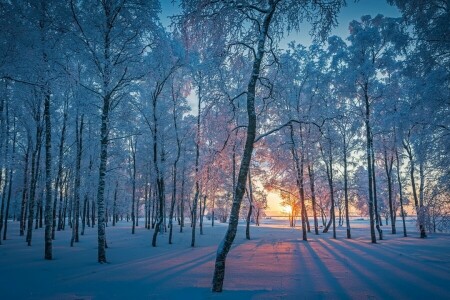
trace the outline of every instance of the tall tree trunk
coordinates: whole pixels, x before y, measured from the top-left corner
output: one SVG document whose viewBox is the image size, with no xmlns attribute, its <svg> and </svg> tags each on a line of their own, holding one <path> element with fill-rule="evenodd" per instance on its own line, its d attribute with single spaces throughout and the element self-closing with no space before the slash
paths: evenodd
<svg viewBox="0 0 450 300">
<path fill-rule="evenodd" d="M 110 105 L 110 96 L 108 93 L 103 99 L 103 104 L 101 120 L 100 150 L 100 157 L 98 186 L 97 197 L 97 218 L 98 240 L 98 259 L 97 257 L 99 263 L 106 263 L 106 250 L 105 213 L 105 199 L 104 197 L 105 187 L 106 167 L 108 155 L 108 131 L 109 133 L 108 125 Z M 94 218 L 94 213 L 93 214 L 92 225 L 94 226 L 95 219 Z M 94 212 L 96 207 L 93 204 L 92 208 Z"/>
<path fill-rule="evenodd" d="M 45 130 L 45 144 L 46 153 L 45 170 L 46 180 L 45 185 L 46 189 L 45 210 L 45 259 L 50 260 L 52 259 L 52 238 L 53 216 L 52 189 L 52 177 L 51 173 L 52 167 L 51 135 L 51 126 L 50 105 L 50 101 L 51 93 L 47 83 L 45 90 L 44 108 Z M 44 61 L 47 60 L 45 56 Z"/>
<path fill-rule="evenodd" d="M 191 247 L 195 246 L 196 231 L 195 233 L 197 214 L 197 208 L 200 190 L 199 183 L 200 178 L 199 177 L 199 167 L 200 145 L 200 125 L 201 111 L 202 89 L 202 78 L 200 73 L 200 78 L 198 84 L 198 112 L 197 121 L 196 144 L 196 149 L 195 172 L 195 192 L 192 207 L 192 217 L 191 224 L 192 230 L 191 243 Z"/>
<path fill-rule="evenodd" d="M 329 148 L 328 159 L 324 154 L 323 149 L 321 146 L 320 148 L 326 167 L 326 171 L 329 190 L 331 207 L 330 210 L 330 219 L 327 225 L 323 231 L 323 233 L 327 233 L 331 224 L 333 227 L 333 238 L 337 239 L 336 238 L 336 234 L 335 213 L 335 206 L 334 191 L 333 168 L 333 164 L 332 145 L 330 140 L 328 143 Z"/>
<path fill-rule="evenodd" d="M 319 236 L 319 230 L 317 212 L 316 205 L 315 188 L 315 184 L 314 171 L 313 164 L 311 161 L 308 165 L 308 171 L 310 182 L 311 197 L 313 213 L 314 221 L 314 226 L 315 234 Z"/>
<path fill-rule="evenodd" d="M 145 228 L 148 229 L 149 229 L 149 206 L 150 208 L 149 203 L 148 184 L 148 178 L 146 174 L 145 178 L 144 193 L 144 208 L 145 212 L 144 217 Z M 116 223 L 113 223 L 113 227 L 115 224 Z M 116 215 L 116 212 L 115 213 Z"/>
<path fill-rule="evenodd" d="M 173 166 L 173 186 L 171 203 L 170 207 L 169 220 L 169 244 L 172 244 L 173 226 L 173 219 L 174 209 L 177 197 L 177 171 L 178 173 L 177 167 L 181 154 L 181 141 L 178 134 L 178 129 L 177 114 L 176 107 L 177 109 L 176 97 L 173 91 L 173 85 L 172 87 L 172 91 L 173 109 L 172 114 L 173 112 L 173 119 L 176 138 L 177 149 L 176 156 Z"/>
<path fill-rule="evenodd" d="M 58 189 L 59 191 L 59 203 L 58 222 L 58 226 L 57 230 L 59 231 L 64 229 L 65 225 L 66 210 L 66 206 L 67 204 L 64 200 L 64 195 L 63 188 L 65 184 L 65 182 L 67 178 L 67 173 L 65 173 L 65 175 L 61 178 Z"/>
<path fill-rule="evenodd" d="M 396 147 L 395 151 L 396 155 L 396 159 L 397 175 L 398 184 L 399 188 L 400 206 L 402 219 L 403 227 L 403 231 L 404 237 L 407 237 L 406 225 L 405 218 L 405 213 L 403 205 L 403 195 L 401 178 L 400 173 L 400 162 L 398 152 L 398 148 Z"/>
<path fill-rule="evenodd" d="M 66 220 L 68 204 L 68 200 L 67 193 L 64 194 L 62 188 L 60 191 L 60 202 L 64 203 L 63 204 L 62 217 L 60 223 L 61 221 L 61 230 L 65 230 Z M 67 185 L 66 181 L 68 181 L 67 177 L 69 176 L 67 174 L 65 175 L 64 186 L 67 187 Z"/>
<path fill-rule="evenodd" d="M 7 98 L 8 84 L 6 80 L 2 80 L 5 84 L 4 90 L 6 96 L 1 95 L 0 98 L 0 157 L 0 188 L 3 184 L 3 190 L 1 199 L 0 216 L 0 234 L 2 229 L 3 223 L 3 219 L 4 207 L 5 201 L 6 183 L 3 183 L 3 172 L 6 168 L 7 158 L 6 156 L 8 152 L 6 149 L 5 154 L 5 158 L 2 153 L 4 142 L 7 149 L 9 137 L 9 130 L 5 129 L 5 123 L 7 123 L 7 118 L 5 112 L 5 101 L 7 104 Z M 6 169 L 5 171 L 5 181 L 7 181 Z M 1 238 L 0 240 L 0 246 L 2 243 Z"/>
<path fill-rule="evenodd" d="M 420 180 L 419 185 L 419 211 L 418 216 L 420 220 L 420 237 L 423 238 L 427 237 L 425 229 L 425 223 L 426 213 L 424 210 L 424 179 L 425 181 L 424 172 L 424 164 L 423 160 L 419 160 L 419 176 Z"/>
<path fill-rule="evenodd" d="M 199 221 L 200 234 L 203 235 L 203 220 L 206 208 L 206 203 L 207 195 L 203 195 L 203 203 L 200 197 L 200 201 L 201 205 L 199 212 L 200 212 Z"/>
<path fill-rule="evenodd" d="M 136 218 L 135 205 L 136 199 L 135 194 L 136 196 L 136 153 L 137 141 L 135 137 L 134 142 L 132 138 L 131 140 L 130 138 L 130 147 L 131 151 L 130 164 L 132 169 L 131 173 L 132 187 L 132 202 L 131 209 L 132 229 L 132 234 L 134 234 L 137 221 Z M 113 215 L 115 210 L 113 206 Z"/>
<path fill-rule="evenodd" d="M 1 237 L 1 233 L 3 229 L 3 219 L 7 220 L 8 216 L 4 216 L 4 213 L 6 198 L 9 182 L 8 172 L 12 167 L 11 161 L 9 161 L 9 136 L 10 132 L 9 123 L 9 117 L 8 100 L 1 98 L 1 114 L 0 116 L 1 120 L 0 129 L 3 140 L 0 143 L 1 147 L 5 142 L 5 151 L 3 157 L 0 149 L 0 155 L 2 160 L 2 164 L 0 164 L 0 187 L 2 184 L 3 176 L 4 178 L 3 187 L 2 191 L 0 213 L 0 245 L 2 244 Z M 6 82 L 5 86 L 6 94 L 8 88 Z"/>
<path fill-rule="evenodd" d="M 41 147 L 42 129 L 40 122 L 40 112 L 37 112 L 35 117 L 36 125 L 36 137 L 35 146 L 32 153 L 31 168 L 31 177 L 29 197 L 28 204 L 28 219 L 27 234 L 26 239 L 28 246 L 31 246 L 32 237 L 33 223 L 35 203 L 36 189 L 40 166 Z"/>
<path fill-rule="evenodd" d="M 256 124 L 255 97 L 256 87 L 260 72 L 261 64 L 265 51 L 265 44 L 272 18 L 277 5 L 272 3 L 261 24 L 257 50 L 253 64 L 251 76 L 247 88 L 247 112 L 248 116 L 247 135 L 234 194 L 229 223 L 225 236 L 219 246 L 216 255 L 215 268 L 213 277 L 212 288 L 212 292 L 221 292 L 223 287 L 223 283 L 225 272 L 225 264 L 226 258 L 235 238 L 238 224 L 240 207 L 244 193 L 248 171 L 251 160 L 256 134 Z"/>
<path fill-rule="evenodd" d="M 184 214 L 185 204 L 184 200 L 185 182 L 185 169 L 186 169 L 185 165 L 185 161 L 183 159 L 183 166 L 182 175 L 181 186 L 180 205 L 180 232 L 183 232 L 184 222 L 185 218 Z"/>
<path fill-rule="evenodd" d="M 379 234 L 379 240 L 383 240 L 383 232 L 380 226 L 382 226 L 381 221 L 381 219 L 378 207 L 377 192 L 376 182 L 375 165 L 375 159 L 373 143 L 373 134 L 370 141 L 371 145 L 372 171 L 372 179 L 373 191 L 374 207 L 376 224 L 376 228 Z"/>
<path fill-rule="evenodd" d="M 44 209 L 44 204 L 45 206 L 44 199 L 44 195 L 45 189 L 46 188 L 42 187 L 41 192 L 39 199 L 39 207 L 38 212 L 36 216 L 36 225 L 35 229 L 42 228 L 43 228 Z"/>
<path fill-rule="evenodd" d="M 300 203 L 301 207 L 301 211 L 302 233 L 302 239 L 307 242 L 306 216 L 306 212 L 304 192 L 303 179 L 303 159 L 299 159 L 294 139 L 293 127 L 291 124 L 290 129 L 291 149 L 291 153 L 294 161 L 296 173 L 296 182 L 299 194 Z M 293 213 L 293 219 L 295 216 L 294 211 Z M 303 152 L 301 155 L 303 156 Z"/>
<path fill-rule="evenodd" d="M 76 156 L 75 176 L 74 195 L 74 204 L 73 206 L 74 210 L 73 215 L 73 219 L 72 236 L 70 246 L 73 247 L 74 242 L 79 242 L 79 228 L 80 206 L 80 193 L 81 171 L 81 159 L 83 148 L 82 143 L 83 139 L 84 115 L 81 115 L 80 125 L 78 125 L 78 115 L 76 121 L 76 149 L 77 147 Z"/>
<path fill-rule="evenodd" d="M 250 225 L 253 207 L 253 190 L 252 185 L 250 168 L 249 167 L 248 174 L 248 185 L 249 189 L 248 190 L 249 208 L 246 220 L 246 239 L 250 240 Z"/>
<path fill-rule="evenodd" d="M 117 201 L 118 187 L 118 181 L 116 181 L 115 190 L 114 190 L 113 207 L 113 217 L 112 226 L 115 226 L 116 224 L 117 205 Z"/>
<path fill-rule="evenodd" d="M 157 206 L 156 191 L 156 187 L 154 193 L 153 191 L 152 200 L 153 198 L 152 202 L 151 217 L 151 228 L 154 229 L 155 227 L 156 220 L 157 214 Z"/>
<path fill-rule="evenodd" d="M 157 237 L 161 230 L 162 231 L 161 225 L 163 224 L 164 214 L 165 193 L 164 188 L 164 178 L 159 164 L 158 155 L 159 150 L 158 145 L 158 123 L 157 110 L 158 87 L 154 93 L 152 97 L 153 115 L 153 121 L 154 127 L 152 132 L 153 136 L 153 162 L 155 170 L 156 176 L 156 191 L 158 202 L 158 206 L 159 212 L 157 215 L 157 219 L 155 224 L 155 228 L 152 239 L 152 246 L 156 248 Z M 159 83 L 157 86 L 160 87 Z"/>
<path fill-rule="evenodd" d="M 384 163 L 388 186 L 388 193 L 389 209 L 391 224 L 391 230 L 392 234 L 396 234 L 395 218 L 394 216 L 395 214 L 393 205 L 392 192 L 392 174 L 393 162 L 394 158 L 392 153 L 388 158 L 386 146 L 384 149 Z"/>
<path fill-rule="evenodd" d="M 52 238 L 55 239 L 55 228 L 57 227 L 59 231 L 61 228 L 60 223 L 61 225 L 61 217 L 62 201 L 60 201 L 60 204 L 58 218 L 58 228 L 56 222 L 56 215 L 57 205 L 56 207 L 58 196 L 58 190 L 62 190 L 62 175 L 63 169 L 64 147 L 66 130 L 66 126 L 68 113 L 68 97 L 67 97 L 64 104 L 63 123 L 62 125 L 61 136 L 59 147 L 58 169 L 56 179 L 54 192 L 53 215 Z"/>
<path fill-rule="evenodd" d="M 29 172 L 28 171 L 29 159 L 31 148 L 31 142 L 29 138 L 28 140 L 24 162 L 23 182 L 22 189 L 22 197 L 20 215 L 20 236 L 23 236 L 25 231 L 26 225 L 27 205 L 28 185 Z"/>
<path fill-rule="evenodd" d="M 347 148 L 346 137 L 344 136 L 344 165 L 344 196 L 345 206 L 346 226 L 346 234 L 348 239 L 351 239 L 351 232 L 349 214 L 349 207 L 348 186 L 348 175 Z"/>
<path fill-rule="evenodd" d="M 4 229 L 3 236 L 3 240 L 6 240 L 7 236 L 8 220 L 10 203 L 12 190 L 13 176 L 13 168 L 10 166 L 9 168 L 8 191 L 5 214 Z M 17 135 L 16 128 L 16 121 L 14 116 L 13 127 L 13 134 L 12 149 L 12 153 L 11 160 L 10 164 L 13 164 L 15 160 L 16 142 Z"/>
<path fill-rule="evenodd" d="M 364 95 L 365 107 L 365 117 L 366 141 L 367 170 L 368 175 L 369 205 L 370 228 L 371 240 L 372 243 L 376 243 L 375 227 L 374 222 L 374 208 L 373 185 L 373 180 L 372 178 L 373 174 L 372 170 L 371 139 L 370 113 L 369 97 L 367 93 L 367 83 L 365 83 Z"/>
<path fill-rule="evenodd" d="M 85 193 L 83 203 L 82 221 L 82 224 L 81 235 L 84 235 L 85 231 L 86 222 L 88 209 L 88 205 L 89 201 L 88 202 L 88 197 L 87 193 Z"/>
</svg>

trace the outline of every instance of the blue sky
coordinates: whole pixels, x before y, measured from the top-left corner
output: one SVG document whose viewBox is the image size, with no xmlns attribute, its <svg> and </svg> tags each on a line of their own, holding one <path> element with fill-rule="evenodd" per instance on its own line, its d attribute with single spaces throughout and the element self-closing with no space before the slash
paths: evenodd
<svg viewBox="0 0 450 300">
<path fill-rule="evenodd" d="M 389 5 L 386 0 L 360 0 L 356 2 L 353 0 L 347 0 L 347 6 L 341 9 L 341 11 L 338 16 L 339 25 L 331 31 L 331 35 L 337 35 L 346 38 L 348 34 L 348 24 L 353 20 L 359 20 L 361 16 L 366 15 L 374 16 L 378 14 L 382 14 L 388 17 L 400 17 L 401 15 L 398 9 L 394 6 Z M 298 33 L 293 33 L 288 36 L 282 41 L 280 46 L 284 48 L 289 42 L 294 40 L 296 43 L 300 43 L 307 46 L 311 44 L 311 39 L 309 35 L 310 26 L 306 23 L 303 30 Z M 161 0 L 161 5 L 162 11 L 161 16 L 161 20 L 164 25 L 170 24 L 168 16 L 175 14 L 180 13 L 180 9 L 172 3 L 179 1 L 165 0 Z"/>
</svg>

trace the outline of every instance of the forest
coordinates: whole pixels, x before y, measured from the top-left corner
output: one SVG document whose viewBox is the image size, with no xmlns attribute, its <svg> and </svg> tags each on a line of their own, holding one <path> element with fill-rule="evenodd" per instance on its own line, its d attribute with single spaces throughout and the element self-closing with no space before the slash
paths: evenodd
<svg viewBox="0 0 450 300">
<path fill-rule="evenodd" d="M 299 228 L 298 234 L 304 242 L 311 236 L 329 232 L 333 238 L 352 238 L 352 216 L 368 217 L 366 240 L 376 244 L 387 233 L 405 236 L 416 233 L 422 238 L 450 230 L 450 4 L 447 0 L 387 0 L 399 9 L 401 17 L 395 18 L 382 15 L 363 15 L 349 24 L 347 37 L 330 36 L 340 10 L 353 1 L 335 0 L 175 0 L 176 12 L 170 16 L 170 25 L 162 25 L 160 1 L 153 0 L 66 0 L 0 0 L 0 244 L 7 248 L 9 236 L 18 234 L 32 248 L 37 230 L 43 231 L 44 247 L 36 249 L 47 260 L 52 260 L 55 252 L 52 244 L 61 232 L 70 232 L 70 247 L 77 247 L 88 228 L 96 228 L 96 256 L 90 259 L 103 264 L 108 262 L 108 229 L 120 222 L 129 222 L 131 235 L 139 226 L 147 228 L 148 248 L 172 243 L 176 232 L 188 232 L 190 246 L 195 248 L 206 224 L 227 223 L 223 238 L 217 245 L 212 290 L 221 293 L 225 274 L 225 261 L 234 241 L 239 224 L 244 223 L 247 239 L 251 238 L 251 228 L 260 224 L 267 215 L 269 194 L 275 194 L 288 213 L 290 226 Z M 288 34 L 301 30 L 307 22 L 313 40 L 310 46 L 290 40 L 285 48 L 280 46 Z M 406 227 L 410 218 L 416 221 L 413 229 Z M 344 227 L 345 234 L 337 237 L 338 227 Z M 11 224 L 18 224 L 18 232 L 11 232 Z"/>
</svg>

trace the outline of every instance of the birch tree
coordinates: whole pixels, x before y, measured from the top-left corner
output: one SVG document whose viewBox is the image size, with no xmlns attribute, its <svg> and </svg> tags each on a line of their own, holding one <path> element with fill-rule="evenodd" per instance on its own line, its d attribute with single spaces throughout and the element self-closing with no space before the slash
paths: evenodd
<svg viewBox="0 0 450 300">
<path fill-rule="evenodd" d="M 240 208 L 245 189 L 247 177 L 257 131 L 257 121 L 255 107 L 256 88 L 260 79 L 260 73 L 265 64 L 264 59 L 269 60 L 276 43 L 283 34 L 284 29 L 289 25 L 289 29 L 299 29 L 302 20 L 312 21 L 313 29 L 323 37 L 335 22 L 335 15 L 339 10 L 344 1 L 324 1 L 305 2 L 276 0 L 243 2 L 228 1 L 226 2 L 187 0 L 182 2 L 186 15 L 185 24 L 192 27 L 208 25 L 213 27 L 209 29 L 217 39 L 219 35 L 226 39 L 226 43 L 230 46 L 249 51 L 253 57 L 252 72 L 248 81 L 246 92 L 247 135 L 236 184 L 228 229 L 217 251 L 212 288 L 214 292 L 221 292 L 225 273 L 225 260 L 236 235 Z"/>
<path fill-rule="evenodd" d="M 96 209 L 98 222 L 98 263 L 106 263 L 106 237 L 105 228 L 106 224 L 105 197 L 105 185 L 110 129 L 110 113 L 127 94 L 129 85 L 142 76 L 143 74 L 135 71 L 142 71 L 140 65 L 143 53 L 149 49 L 157 26 L 157 18 L 156 14 L 160 5 L 155 1 L 144 2 L 136 0 L 120 1 L 107 0 L 99 2 L 90 2 L 71 0 L 70 7 L 77 37 L 85 58 L 89 63 L 95 79 L 91 82 L 82 82 L 83 87 L 91 91 L 93 95 L 101 101 L 100 144 L 100 158 Z"/>
</svg>

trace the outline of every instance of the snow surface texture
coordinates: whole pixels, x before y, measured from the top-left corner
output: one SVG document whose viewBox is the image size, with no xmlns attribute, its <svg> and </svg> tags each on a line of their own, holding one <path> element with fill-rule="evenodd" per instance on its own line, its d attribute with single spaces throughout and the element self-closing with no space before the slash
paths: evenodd
<svg viewBox="0 0 450 300">
<path fill-rule="evenodd" d="M 43 229 L 38 229 L 33 237 L 33 247 L 27 247 L 23 237 L 18 236 L 18 225 L 15 221 L 10 224 L 9 238 L 0 248 L 0 283 L 1 299 L 264 299 L 450 299 L 450 234 L 432 234 L 426 239 L 420 239 L 410 223 L 410 237 L 404 238 L 402 233 L 391 235 L 388 231 L 388 226 L 384 227 L 385 239 L 373 245 L 369 241 L 368 225 L 364 222 L 354 223 L 352 231 L 353 240 L 345 239 L 345 228 L 338 228 L 338 240 L 331 239 L 331 233 L 316 236 L 309 234 L 309 242 L 302 241 L 300 228 L 288 228 L 286 220 L 263 220 L 262 227 L 251 227 L 252 241 L 245 240 L 245 228 L 240 225 L 233 247 L 228 255 L 224 291 L 220 295 L 210 292 L 215 253 L 226 229 L 226 224 L 218 224 L 213 228 L 206 222 L 204 230 L 206 234 L 197 237 L 197 247 L 190 248 L 190 226 L 185 227 L 185 233 L 174 232 L 174 245 L 168 245 L 168 234 L 160 235 L 156 249 L 151 247 L 151 232 L 139 226 L 135 235 L 131 235 L 131 223 L 119 222 L 117 227 L 107 227 L 107 258 L 110 263 L 101 265 L 96 262 L 96 228 L 87 228 L 86 233 L 74 247 L 70 247 L 70 230 L 58 232 L 54 244 L 54 261 L 43 260 Z"/>
</svg>

